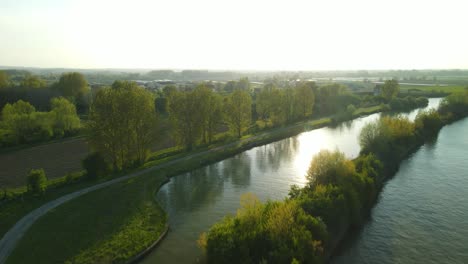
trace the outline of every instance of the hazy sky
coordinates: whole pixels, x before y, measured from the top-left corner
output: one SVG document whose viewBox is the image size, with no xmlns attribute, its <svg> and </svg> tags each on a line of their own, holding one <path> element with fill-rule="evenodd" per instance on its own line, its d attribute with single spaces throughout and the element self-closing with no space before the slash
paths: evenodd
<svg viewBox="0 0 468 264">
<path fill-rule="evenodd" d="M 109 0 L 0 0 L 0 65 L 16 66 L 103 68 L 182 68 L 268 70 L 387 69 L 454 68 L 468 68 L 468 41 L 466 12 L 468 5 L 466 0 L 419 1 L 415 0 L 337 0 L 279 1 L 235 0 L 231 1 L 217 0 L 133 0 L 129 1 Z"/>
</svg>

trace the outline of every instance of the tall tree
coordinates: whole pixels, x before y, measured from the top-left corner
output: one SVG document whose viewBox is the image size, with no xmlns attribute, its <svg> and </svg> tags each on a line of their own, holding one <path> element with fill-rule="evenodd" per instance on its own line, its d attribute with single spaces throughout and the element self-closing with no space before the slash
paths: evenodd
<svg viewBox="0 0 468 264">
<path fill-rule="evenodd" d="M 64 73 L 60 78 L 58 83 L 56 83 L 54 87 L 59 90 L 62 95 L 69 99 L 76 104 L 78 109 L 80 112 L 84 111 L 87 106 L 86 96 L 89 92 L 89 88 L 88 83 L 85 78 L 81 73 L 75 72 L 71 72 L 69 73 Z"/>
<path fill-rule="evenodd" d="M 381 87 L 381 93 L 383 97 L 389 101 L 399 93 L 399 84 L 397 80 L 393 79 L 391 80 L 386 80 L 382 86 Z"/>
<path fill-rule="evenodd" d="M 62 136 L 67 133 L 73 132 L 80 128 L 80 119 L 77 114 L 75 105 L 66 99 L 61 97 L 51 99 L 51 113 L 53 114 L 54 124 L 54 135 L 58 135 Z"/>
<path fill-rule="evenodd" d="M 141 163 L 145 161 L 149 152 L 149 148 L 156 139 L 157 116 L 156 115 L 153 95 L 148 91 L 140 87 L 134 82 L 125 82 L 115 82 L 111 88 L 105 88 L 98 91 L 94 99 L 90 109 L 88 128 L 90 133 L 89 138 L 92 147 L 103 155 L 112 162 L 114 169 L 119 169 L 131 166 L 135 163 Z"/>
<path fill-rule="evenodd" d="M 308 83 L 303 83 L 299 85 L 296 89 L 296 97 L 298 110 L 300 113 L 302 118 L 303 117 L 307 117 L 311 115 L 314 106 L 315 98 L 313 91 L 313 87 L 315 86 L 315 82 L 306 82 Z"/>
<path fill-rule="evenodd" d="M 32 75 L 28 75 L 22 80 L 20 85 L 24 88 L 30 88 L 34 89 L 45 88 L 47 85 L 46 81 L 42 79 L 38 76 Z"/>
<path fill-rule="evenodd" d="M 195 144 L 197 139 L 200 137 L 202 129 L 201 123 L 202 121 L 200 111 L 205 111 L 200 108 L 200 101 L 198 98 L 194 98 L 194 92 L 187 92 L 175 91 L 170 94 L 168 100 L 168 107 L 169 115 L 175 131 L 175 137 L 177 141 L 185 146 L 187 150 L 191 150 Z"/>
<path fill-rule="evenodd" d="M 7 73 L 4 71 L 0 71 L 0 89 L 3 89 L 9 87 L 10 83 L 9 77 Z"/>
<path fill-rule="evenodd" d="M 251 110 L 252 100 L 250 95 L 248 92 L 237 89 L 228 97 L 227 103 L 225 109 L 226 111 L 226 115 L 229 126 L 234 133 L 240 138 L 245 130 L 249 127 L 251 120 Z"/>
<path fill-rule="evenodd" d="M 75 72 L 71 72 L 69 73 L 65 73 L 61 76 L 57 85 L 57 88 L 61 91 L 64 96 L 69 97 L 73 97 L 77 98 L 85 95 L 89 90 L 88 84 L 85 78 L 81 73 Z"/>
</svg>

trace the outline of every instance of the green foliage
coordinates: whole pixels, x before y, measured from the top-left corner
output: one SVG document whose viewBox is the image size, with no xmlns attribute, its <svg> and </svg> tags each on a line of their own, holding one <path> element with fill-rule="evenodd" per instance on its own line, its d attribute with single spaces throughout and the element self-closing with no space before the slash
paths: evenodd
<svg viewBox="0 0 468 264">
<path fill-rule="evenodd" d="M 13 104 L 6 104 L 2 112 L 3 124 L 6 129 L 10 131 L 13 136 L 12 138 L 12 142 L 8 142 L 7 145 L 14 145 L 20 143 L 26 143 L 40 141 L 49 139 L 52 135 L 52 128 L 51 128 L 53 121 L 49 113 L 41 112 L 36 112 L 34 107 L 27 102 L 21 100 Z"/>
<path fill-rule="evenodd" d="M 4 71 L 0 71 L 0 89 L 2 89 L 6 88 L 10 86 L 10 80 L 8 74 Z"/>
<path fill-rule="evenodd" d="M 207 110 L 207 106 L 203 105 L 202 91 L 199 90 L 195 93 L 194 91 L 188 92 L 175 91 L 170 93 L 168 100 L 168 108 L 169 114 L 174 130 L 174 136 L 177 142 L 185 146 L 187 150 L 191 150 L 195 146 L 197 139 L 201 137 L 203 119 L 205 116 Z"/>
<path fill-rule="evenodd" d="M 79 112 L 86 112 L 88 107 L 88 100 L 87 95 L 90 90 L 88 83 L 84 76 L 80 73 L 76 72 L 72 72 L 68 73 L 63 73 L 58 82 L 58 83 L 54 84 L 53 88 L 61 93 L 61 95 L 65 97 L 75 103 Z"/>
<path fill-rule="evenodd" d="M 424 97 L 420 97 L 416 98 L 414 97 L 408 96 L 404 98 L 392 98 L 389 103 L 391 110 L 396 111 L 405 111 L 415 109 L 413 108 L 426 107 L 428 104 L 428 99 Z"/>
<path fill-rule="evenodd" d="M 202 235 L 199 242 L 206 252 L 208 263 L 259 263 L 263 261 L 269 263 L 291 263 L 294 259 L 302 263 L 320 263 L 323 259 L 323 243 L 327 241 L 327 236 L 324 224 L 318 219 L 306 214 L 295 201 L 261 203 L 252 195 L 246 194 L 241 199 L 241 207 L 235 217 L 227 217 L 222 221 L 214 225 L 207 233 Z"/>
<path fill-rule="evenodd" d="M 397 80 L 393 79 L 391 80 L 386 80 L 384 83 L 381 87 L 381 95 L 388 101 L 389 101 L 399 93 L 399 84 Z"/>
<path fill-rule="evenodd" d="M 242 90 L 237 89 L 227 98 L 227 102 L 225 104 L 225 113 L 229 127 L 234 134 L 240 138 L 245 130 L 249 127 L 251 120 L 251 110 L 252 100 L 250 94 Z"/>
<path fill-rule="evenodd" d="M 317 154 L 315 155 L 307 172 L 306 177 L 310 186 L 321 185 L 328 185 L 326 184 L 341 182 L 343 177 L 345 177 L 351 174 L 355 171 L 354 165 L 351 161 L 347 160 L 343 153 L 338 151 L 331 152 L 327 150 L 322 150 Z"/>
<path fill-rule="evenodd" d="M 385 116 L 387 117 L 382 117 L 378 120 L 374 122 L 366 124 L 361 131 L 359 138 L 361 149 L 361 153 L 366 153 L 373 152 L 381 159 L 386 159 L 397 158 L 396 155 L 401 155 L 397 146 L 403 146 L 411 143 L 414 141 L 415 131 L 415 124 L 406 118 L 401 116 L 391 117 Z"/>
<path fill-rule="evenodd" d="M 86 158 L 82 160 L 82 165 L 83 167 L 86 171 L 86 175 L 91 178 L 97 178 L 103 176 L 107 174 L 109 170 L 109 167 L 106 161 L 102 155 L 98 152 L 94 152 L 89 154 L 88 154 Z"/>
<path fill-rule="evenodd" d="M 349 104 L 346 109 L 346 112 L 350 115 L 352 116 L 355 111 L 356 111 L 356 107 L 352 104 Z"/>
<path fill-rule="evenodd" d="M 76 112 L 75 106 L 63 98 L 52 98 L 51 103 L 52 110 L 49 112 L 37 112 L 35 108 L 30 103 L 20 100 L 12 104 L 6 104 L 2 112 L 2 116 L 3 120 L 2 125 L 5 129 L 3 133 L 9 138 L 7 139 L 2 139 L 1 144 L 7 146 L 43 141 L 47 140 L 53 137 L 61 137 L 65 135 L 70 135 L 76 132 L 80 127 L 80 120 Z"/>
<path fill-rule="evenodd" d="M 354 161 L 356 168 L 357 173 L 361 173 L 367 177 L 371 178 L 377 185 L 381 185 L 382 184 L 384 179 L 383 170 L 383 165 L 381 161 L 372 153 L 370 153 L 365 155 L 361 155 Z"/>
<path fill-rule="evenodd" d="M 445 98 L 444 98 L 439 107 L 439 112 L 443 115 L 448 116 L 450 119 L 450 115 L 454 118 L 458 118 L 466 116 L 468 112 L 468 90 L 466 90 L 462 92 L 457 92 L 450 95 Z"/>
<path fill-rule="evenodd" d="M 22 80 L 20 85 L 22 88 L 26 88 L 37 89 L 45 88 L 47 85 L 46 81 L 42 79 L 38 76 L 32 75 L 28 75 Z"/>
<path fill-rule="evenodd" d="M 61 97 L 51 99 L 51 114 L 53 114 L 54 122 L 53 127 L 55 135 L 59 136 L 63 136 L 66 134 L 72 134 L 77 131 L 80 127 L 80 120 L 77 114 L 75 105 L 66 99 Z"/>
<path fill-rule="evenodd" d="M 155 110 L 154 99 L 153 95 L 148 91 L 140 87 L 133 82 L 115 82 L 112 88 L 103 88 L 97 92 L 90 110 L 88 126 L 89 136 L 89 141 L 93 149 L 101 153 L 113 165 L 114 169 L 118 169 L 127 168 L 143 162 L 147 159 L 149 152 L 149 148 L 156 139 L 157 125 L 157 118 Z"/>
<path fill-rule="evenodd" d="M 57 84 L 56 83 L 56 88 L 66 97 L 71 97 L 76 99 L 84 97 L 89 91 L 88 83 L 85 78 L 81 73 L 75 72 L 71 72 L 69 73 L 64 73 L 60 78 Z"/>
<path fill-rule="evenodd" d="M 32 194 L 39 195 L 43 195 L 45 192 L 47 188 L 47 178 L 45 173 L 43 169 L 32 169 L 29 173 L 27 177 L 27 186 L 28 192 L 31 192 Z"/>
<path fill-rule="evenodd" d="M 444 124 L 440 115 L 435 109 L 428 109 L 430 110 L 423 111 L 419 111 L 416 117 L 415 122 L 415 128 L 421 133 L 428 135 L 436 135 L 443 125 Z"/>
<path fill-rule="evenodd" d="M 316 87 L 315 82 L 304 82 L 306 83 L 301 83 L 296 89 L 296 102 L 298 109 L 298 111 L 303 118 L 307 117 L 311 115 L 312 115 L 312 111 L 314 106 L 315 98 L 314 92 L 313 92 Z"/>
</svg>

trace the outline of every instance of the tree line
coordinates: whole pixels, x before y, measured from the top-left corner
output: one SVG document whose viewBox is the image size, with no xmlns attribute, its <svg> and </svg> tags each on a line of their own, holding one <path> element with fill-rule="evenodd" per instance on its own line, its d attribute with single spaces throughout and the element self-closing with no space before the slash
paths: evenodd
<svg viewBox="0 0 468 264">
<path fill-rule="evenodd" d="M 53 138 L 59 138 L 70 135 L 76 134 L 81 127 L 79 118 L 77 114 L 75 104 L 62 97 L 51 98 L 50 105 L 51 110 L 47 112 L 36 111 L 34 106 L 27 102 L 20 100 L 13 104 L 7 103 L 2 110 L 2 118 L 0 122 L 0 146 L 3 147 L 43 141 Z"/>
<path fill-rule="evenodd" d="M 102 88 L 95 92 L 89 109 L 88 139 L 94 151 L 99 153 L 92 155 L 96 162 L 106 160 L 115 171 L 136 166 L 145 162 L 149 155 L 150 149 L 158 140 L 158 130 L 165 119 L 170 120 L 171 135 L 179 145 L 190 151 L 198 145 L 212 144 L 220 133 L 226 135 L 225 130 L 233 137 L 241 138 L 247 132 L 255 132 L 266 127 L 279 126 L 311 117 L 316 111 L 318 115 L 326 115 L 342 109 L 350 102 L 360 104 L 360 99 L 346 91 L 345 87 L 337 84 L 332 84 L 319 87 L 313 82 L 300 82 L 293 86 L 279 88 L 275 82 L 269 82 L 260 89 L 252 90 L 248 80 L 245 78 L 225 84 L 232 87 L 232 92 L 225 95 L 215 92 L 210 84 L 204 82 L 197 84 L 194 88 L 167 86 L 158 94 L 154 94 L 130 81 L 115 81 L 112 86 Z M 91 158 L 87 164 L 92 163 Z"/>
<path fill-rule="evenodd" d="M 53 82 L 47 81 L 38 76 L 27 73 L 13 79 L 4 71 L 0 71 L 0 110 L 8 103 L 12 104 L 20 100 L 28 102 L 34 106 L 37 109 L 44 111 L 50 110 L 49 101 L 55 97 L 64 97 L 75 104 L 79 113 L 84 113 L 88 111 L 90 88 L 85 78 L 81 73 L 75 72 L 65 73 L 61 75 L 57 82 Z"/>
</svg>

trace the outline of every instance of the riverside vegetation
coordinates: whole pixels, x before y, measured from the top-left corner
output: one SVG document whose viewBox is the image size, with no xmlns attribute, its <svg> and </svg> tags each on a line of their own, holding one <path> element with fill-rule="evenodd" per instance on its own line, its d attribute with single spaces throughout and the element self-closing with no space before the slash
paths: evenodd
<svg viewBox="0 0 468 264">
<path fill-rule="evenodd" d="M 399 163 L 424 142 L 435 137 L 443 125 L 468 116 L 468 91 L 463 92 L 451 95 L 444 99 L 439 109 L 420 112 L 414 122 L 402 117 L 383 117 L 379 120 L 364 127 L 360 135 L 361 153 L 359 157 L 353 160 L 347 160 L 343 153 L 323 151 L 315 156 L 307 173 L 308 184 L 303 188 L 292 187 L 288 198 L 283 201 L 269 201 L 263 204 L 251 194 L 242 198 L 241 207 L 235 216 L 229 216 L 213 226 L 209 231 L 201 235 L 199 243 L 204 250 L 208 263 L 323 263 L 332 255 L 333 251 L 349 230 L 360 227 L 375 202 L 384 183 L 398 169 Z"/>
<path fill-rule="evenodd" d="M 166 176 L 171 176 L 223 158 L 255 145 L 269 142 L 303 131 L 304 125 L 300 124 L 291 128 L 279 128 L 259 137 L 245 136 L 246 131 L 256 133 L 268 128 L 290 124 L 311 117 L 313 112 L 325 117 L 334 113 L 347 113 L 348 118 L 385 109 L 380 103 L 390 101 L 395 95 L 388 98 L 375 98 L 370 101 L 363 101 L 358 97 L 349 93 L 341 86 L 336 84 L 320 87 L 311 82 L 300 84 L 296 87 L 280 89 L 271 84 L 252 96 L 248 87 L 241 85 L 226 97 L 222 98 L 202 84 L 191 91 L 178 91 L 169 87 L 164 92 L 164 97 L 168 107 L 166 108 L 175 131 L 174 135 L 178 143 L 188 150 L 198 147 L 198 152 L 213 146 L 220 146 L 234 138 L 242 137 L 242 141 L 184 162 L 178 166 L 172 166 L 160 171 L 156 176 L 152 174 L 122 183 L 129 192 L 129 197 L 142 189 L 136 183 L 149 184 L 154 188 L 166 180 Z M 98 152 L 91 154 L 84 163 L 89 181 L 83 181 L 81 176 L 67 178 L 59 188 L 43 193 L 39 201 L 32 197 L 26 197 L 27 208 L 22 207 L 23 201 L 14 200 L 4 205 L 2 215 L 6 214 L 8 220 L 3 227 L 3 232 L 24 214 L 27 210 L 67 192 L 106 180 L 111 172 L 117 177 L 142 164 L 146 167 L 184 156 L 189 154 L 176 150 L 163 151 L 159 154 L 149 155 L 148 145 L 157 139 L 154 133 L 160 119 L 156 114 L 158 107 L 152 94 L 140 88 L 134 82 L 115 82 L 112 87 L 104 88 L 97 92 L 91 106 L 87 134 L 93 149 Z M 138 222 L 137 229 L 131 219 L 137 219 L 145 209 L 136 209 L 123 203 L 114 203 L 112 214 L 125 215 L 127 220 L 110 225 L 105 238 L 99 233 L 88 233 L 82 244 L 74 245 L 56 245 L 48 240 L 44 243 L 38 242 L 45 237 L 37 237 L 39 233 L 54 227 L 55 232 L 74 237 L 91 228 L 85 225 L 75 228 L 73 222 L 80 218 L 94 219 L 99 211 L 90 207 L 79 209 L 83 213 L 68 221 L 62 221 L 60 217 L 67 213 L 71 202 L 42 218 L 25 236 L 35 238 L 37 251 L 29 256 L 39 263 L 47 248 L 72 247 L 73 251 L 65 250 L 57 256 L 64 260 L 90 259 L 99 255 L 103 262 L 120 261 L 141 251 L 149 242 L 156 239 L 161 230 L 143 233 L 141 237 L 133 240 L 125 246 L 133 250 L 123 257 L 119 253 L 126 230 L 152 230 L 151 226 L 164 226 L 165 217 L 156 217 L 149 221 Z M 153 212 L 163 215 L 162 210 L 149 195 L 134 198 L 149 206 Z M 12 259 L 28 257 L 22 252 L 31 250 L 31 244 L 22 241 L 13 253 Z M 97 191 L 92 195 L 112 195 L 118 193 L 118 187 L 110 188 Z M 329 124 L 332 120 L 327 117 L 310 122 L 312 127 Z M 103 205 L 111 203 L 105 199 L 96 198 L 93 205 L 99 203 Z M 230 133 L 220 133 L 224 124 L 223 119 L 227 123 Z M 79 204 L 84 202 L 89 194 L 72 202 Z M 206 110 L 200 108 L 207 104 L 215 106 Z M 131 126 L 141 126 L 137 133 Z M 191 97 L 190 104 L 185 103 Z M 121 126 L 124 119 L 126 126 Z M 105 244 L 110 246 L 98 247 Z"/>
</svg>

